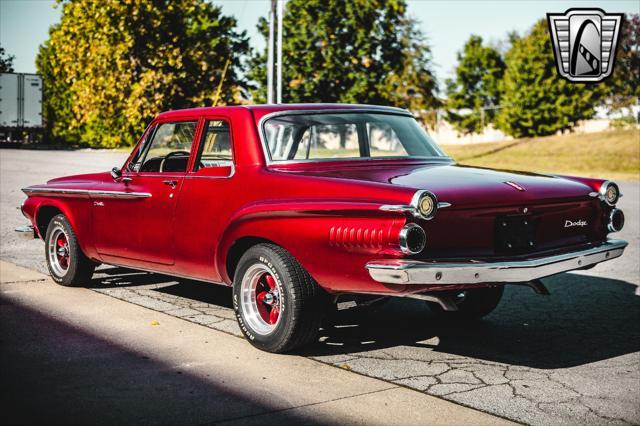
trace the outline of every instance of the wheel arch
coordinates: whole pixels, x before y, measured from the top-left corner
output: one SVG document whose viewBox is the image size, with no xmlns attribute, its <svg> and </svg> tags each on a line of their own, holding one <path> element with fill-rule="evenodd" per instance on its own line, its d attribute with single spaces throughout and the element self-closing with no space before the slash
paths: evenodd
<svg viewBox="0 0 640 426">
<path fill-rule="evenodd" d="M 262 243 L 279 245 L 271 240 L 263 237 L 255 236 L 242 236 L 234 241 L 227 251 L 225 258 L 224 267 L 225 267 L 224 274 L 229 278 L 230 282 L 233 282 L 233 278 L 240 259 L 245 252 L 254 246 Z"/>
<path fill-rule="evenodd" d="M 42 240 L 46 239 L 46 234 L 48 226 L 51 221 L 56 215 L 63 214 L 71 226 L 76 236 L 80 248 L 85 255 L 92 259 L 98 260 L 97 256 L 93 247 L 91 232 L 91 214 L 83 204 L 84 200 L 74 199 L 64 200 L 52 198 L 45 198 L 38 200 L 34 200 L 36 204 L 34 211 L 32 223 L 36 228 L 37 232 Z"/>
<path fill-rule="evenodd" d="M 35 220 L 37 228 L 38 233 L 44 241 L 46 234 L 48 226 L 52 219 L 59 214 L 67 216 L 58 206 L 50 205 L 51 204 L 46 204 L 38 207 L 36 211 Z"/>
</svg>

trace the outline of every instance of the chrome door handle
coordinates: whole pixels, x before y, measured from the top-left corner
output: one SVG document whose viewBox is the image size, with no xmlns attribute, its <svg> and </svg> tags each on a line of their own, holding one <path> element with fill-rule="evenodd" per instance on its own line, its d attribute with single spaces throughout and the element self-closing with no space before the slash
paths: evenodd
<svg viewBox="0 0 640 426">
<path fill-rule="evenodd" d="M 124 177 L 120 180 L 126 185 L 132 181 L 133 179 L 130 177 Z"/>
<path fill-rule="evenodd" d="M 177 186 L 177 180 L 163 180 L 162 183 L 169 186 L 173 189 Z"/>
</svg>

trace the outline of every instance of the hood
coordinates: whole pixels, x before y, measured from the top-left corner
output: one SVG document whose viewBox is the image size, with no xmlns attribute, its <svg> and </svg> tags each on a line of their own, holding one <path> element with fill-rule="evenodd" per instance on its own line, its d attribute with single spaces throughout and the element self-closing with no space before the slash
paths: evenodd
<svg viewBox="0 0 640 426">
<path fill-rule="evenodd" d="M 74 175 L 55 178 L 47 181 L 47 185 L 52 185 L 56 186 L 61 185 L 71 185 L 76 186 L 86 184 L 94 185 L 103 181 L 111 179 L 109 172 L 101 172 L 97 173 L 93 173 Z"/>
<path fill-rule="evenodd" d="M 383 183 L 418 190 L 429 190 L 437 196 L 439 201 L 451 203 L 453 208 L 481 206 L 502 206 L 564 200 L 586 199 L 593 190 L 588 186 L 579 182 L 559 177 L 522 172 L 487 169 L 453 164 L 410 164 L 374 165 L 367 165 L 325 169 L 317 168 L 312 171 L 306 170 L 303 174 L 325 177 Z"/>
</svg>

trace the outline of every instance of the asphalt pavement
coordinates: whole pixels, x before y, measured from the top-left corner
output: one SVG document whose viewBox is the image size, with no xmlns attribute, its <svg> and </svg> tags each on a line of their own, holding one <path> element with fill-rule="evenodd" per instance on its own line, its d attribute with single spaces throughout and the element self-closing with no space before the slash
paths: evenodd
<svg viewBox="0 0 640 426">
<path fill-rule="evenodd" d="M 5 424 L 82 424 L 103 425 L 128 424 L 189 425 L 216 424 L 364 424 L 462 424 L 507 425 L 508 421 L 391 383 L 358 375 L 298 356 L 280 356 L 257 351 L 241 339 L 165 314 L 114 299 L 83 288 L 65 288 L 57 285 L 46 276 L 0 260 L 0 314 L 2 382 L 3 397 L 0 402 Z"/>
<path fill-rule="evenodd" d="M 482 321 L 464 326 L 441 323 L 419 301 L 396 299 L 374 312 L 345 311 L 334 315 L 323 328 L 319 342 L 300 354 L 317 361 L 416 390 L 486 412 L 527 424 L 640 424 L 640 297 L 634 295 L 640 283 L 639 249 L 640 245 L 640 187 L 639 183 L 619 182 L 624 196 L 619 204 L 627 216 L 626 228 L 616 236 L 630 242 L 629 247 L 622 257 L 583 272 L 563 274 L 543 280 L 551 292 L 551 296 L 538 296 L 526 287 L 508 286 L 499 308 Z M 64 175 L 109 169 L 124 162 L 126 154 L 90 151 L 0 151 L 0 259 L 40 271 L 45 271 L 42 242 L 17 239 L 12 229 L 26 222 L 18 208 L 24 197 L 19 188 Z M 220 331 L 240 336 L 230 305 L 230 292 L 227 288 L 113 267 L 103 267 L 87 287 L 94 291 Z"/>
</svg>

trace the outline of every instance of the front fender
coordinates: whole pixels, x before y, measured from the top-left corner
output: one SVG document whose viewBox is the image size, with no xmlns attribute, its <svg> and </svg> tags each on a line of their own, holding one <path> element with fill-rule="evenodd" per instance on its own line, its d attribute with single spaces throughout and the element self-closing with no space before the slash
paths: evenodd
<svg viewBox="0 0 640 426">
<path fill-rule="evenodd" d="M 323 288 L 333 291 L 356 290 L 362 286 L 362 280 L 372 282 L 364 266 L 368 260 L 383 257 L 401 257 L 397 236 L 407 219 L 403 213 L 379 211 L 380 203 L 360 202 L 303 200 L 293 202 L 273 201 L 252 204 L 237 211 L 229 221 L 216 249 L 217 268 L 226 283 L 232 283 L 226 268 L 228 254 L 235 242 L 244 237 L 251 237 L 269 240 L 281 246 L 291 253 Z"/>
<path fill-rule="evenodd" d="M 63 213 L 71 225 L 73 229 L 81 249 L 88 257 L 96 259 L 98 258 L 92 238 L 91 215 L 91 211 L 88 198 L 59 198 L 39 196 L 29 196 L 25 201 L 22 207 L 23 214 L 30 219 L 40 238 L 44 240 L 46 232 L 46 227 L 41 228 L 39 225 L 43 223 L 51 209 L 55 209 Z"/>
</svg>

